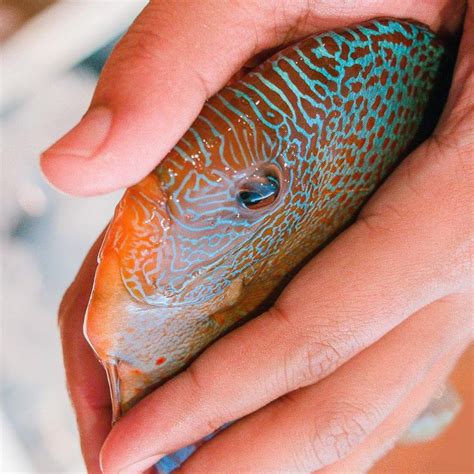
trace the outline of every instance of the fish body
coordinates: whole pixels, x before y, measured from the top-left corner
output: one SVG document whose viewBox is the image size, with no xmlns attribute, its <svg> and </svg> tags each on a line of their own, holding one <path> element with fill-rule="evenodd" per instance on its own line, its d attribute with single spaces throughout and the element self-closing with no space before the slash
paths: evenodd
<svg viewBox="0 0 474 474">
<path fill-rule="evenodd" d="M 298 266 L 347 226 L 370 195 L 408 149 L 420 125 L 443 56 L 443 48 L 426 26 L 405 21 L 382 19 L 311 36 L 283 50 L 211 98 L 188 131 L 153 172 L 143 180 L 127 190 L 118 207 L 103 244 L 85 324 L 85 334 L 108 373 L 116 418 L 152 389 L 186 367 L 193 358 L 232 327 L 264 310 Z"/>
</svg>

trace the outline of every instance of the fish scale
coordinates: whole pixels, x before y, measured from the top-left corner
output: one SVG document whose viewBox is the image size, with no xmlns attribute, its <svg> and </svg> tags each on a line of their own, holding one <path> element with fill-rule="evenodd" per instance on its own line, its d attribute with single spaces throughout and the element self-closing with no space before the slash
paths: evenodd
<svg viewBox="0 0 474 474">
<path fill-rule="evenodd" d="M 300 265 L 352 221 L 368 197 L 405 154 L 417 133 L 445 51 L 427 26 L 403 20 L 379 19 L 308 37 L 278 53 L 209 99 L 188 131 L 152 173 L 127 191 L 118 206 L 101 250 L 94 286 L 86 317 L 85 334 L 108 373 L 115 419 L 152 389 L 187 366 L 193 358 L 232 327 L 268 307 L 284 283 Z M 164 472 L 183 460 L 179 456 L 162 462 Z M 251 196 L 256 202 L 244 203 Z"/>
</svg>

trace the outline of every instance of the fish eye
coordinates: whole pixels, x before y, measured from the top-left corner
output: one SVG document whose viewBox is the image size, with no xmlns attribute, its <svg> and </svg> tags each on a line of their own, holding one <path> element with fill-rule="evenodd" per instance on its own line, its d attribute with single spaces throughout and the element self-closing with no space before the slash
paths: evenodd
<svg viewBox="0 0 474 474">
<path fill-rule="evenodd" d="M 278 177 L 272 174 L 268 173 L 264 175 L 256 177 L 248 178 L 241 186 L 237 193 L 237 202 L 246 209 L 253 210 L 258 210 L 269 206 L 275 202 L 280 190 L 280 183 Z"/>
</svg>

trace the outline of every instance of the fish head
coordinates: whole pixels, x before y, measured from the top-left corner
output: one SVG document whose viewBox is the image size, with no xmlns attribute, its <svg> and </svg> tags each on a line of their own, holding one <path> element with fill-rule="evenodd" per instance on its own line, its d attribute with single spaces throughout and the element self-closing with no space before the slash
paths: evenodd
<svg viewBox="0 0 474 474">
<path fill-rule="evenodd" d="M 284 254 L 282 246 L 289 232 L 290 209 L 295 209 L 291 183 L 298 182 L 292 162 L 298 162 L 297 150 L 289 143 L 286 148 L 283 141 L 262 125 L 255 127 L 249 124 L 257 119 L 241 106 L 243 120 L 237 130 L 225 125 L 219 132 L 210 128 L 207 119 L 218 99 L 214 97 L 205 107 L 197 121 L 152 173 L 125 192 L 106 234 L 99 258 L 100 264 L 96 273 L 94 287 L 86 317 L 85 330 L 86 336 L 102 362 L 109 367 L 109 379 L 120 378 L 123 384 L 133 379 L 134 389 L 139 391 L 161 378 L 156 375 L 156 346 L 160 345 L 151 334 L 172 319 L 187 318 L 201 317 L 208 319 L 213 314 L 231 307 L 242 295 L 244 287 L 253 284 L 256 278 L 275 256 Z M 122 389 L 121 399 L 134 397 L 124 393 Z M 113 373 L 117 370 L 116 361 L 120 361 L 119 375 Z M 224 330 L 218 326 L 212 334 Z M 201 336 L 195 336 L 197 347 Z"/>
<path fill-rule="evenodd" d="M 281 151 L 274 153 L 275 138 L 266 143 L 262 127 L 252 129 L 247 121 L 239 129 L 239 136 L 235 137 L 236 131 L 228 127 L 220 134 L 207 128 L 205 109 L 196 123 L 151 175 L 127 192 L 114 220 L 114 232 L 119 238 L 113 239 L 113 246 L 119 258 L 122 281 L 135 299 L 156 307 L 196 305 L 218 299 L 237 278 L 247 283 L 274 253 L 275 239 L 261 237 L 266 231 L 274 234 L 289 215 L 288 210 L 293 205 L 291 192 L 296 170 L 289 163 L 290 150 L 284 148 L 279 140 Z M 249 121 L 250 113 L 242 113 Z"/>
</svg>

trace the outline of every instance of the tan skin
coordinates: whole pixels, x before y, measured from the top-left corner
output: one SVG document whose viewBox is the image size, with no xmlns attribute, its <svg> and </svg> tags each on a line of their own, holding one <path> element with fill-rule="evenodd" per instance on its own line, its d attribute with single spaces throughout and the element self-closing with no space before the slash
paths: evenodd
<svg viewBox="0 0 474 474">
<path fill-rule="evenodd" d="M 77 277 L 64 296 L 59 316 L 68 385 L 78 422 L 83 452 L 89 472 L 99 472 L 99 452 L 104 472 L 143 472 L 164 454 L 195 441 L 228 420 L 243 418 L 200 449 L 183 466 L 181 472 L 359 471 L 367 468 L 383 455 L 427 403 L 471 339 L 473 302 L 472 282 L 474 175 L 474 2 L 470 1 L 462 27 L 463 2 L 446 0 L 385 2 L 279 1 L 186 1 L 151 2 L 116 48 L 101 77 L 90 112 L 77 127 L 42 155 L 42 168 L 47 178 L 58 188 L 76 195 L 98 194 L 132 184 L 147 174 L 187 129 L 206 98 L 218 90 L 252 58 L 311 33 L 373 17 L 392 16 L 416 19 L 447 35 L 463 27 L 462 42 L 448 103 L 434 135 L 413 152 L 370 200 L 355 223 L 302 270 L 269 311 L 214 344 L 185 371 L 143 400 L 110 429 L 110 398 L 104 373 L 82 335 L 83 317 L 93 279 L 99 242 L 93 246 Z"/>
</svg>

